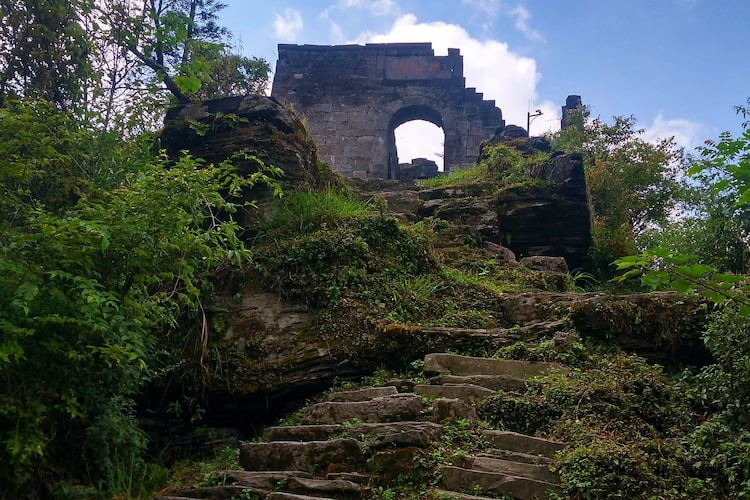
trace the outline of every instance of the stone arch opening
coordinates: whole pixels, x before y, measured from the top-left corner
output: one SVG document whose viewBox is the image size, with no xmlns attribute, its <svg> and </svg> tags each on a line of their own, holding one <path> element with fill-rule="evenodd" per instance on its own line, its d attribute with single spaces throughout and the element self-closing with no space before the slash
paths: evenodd
<svg viewBox="0 0 750 500">
<path fill-rule="evenodd" d="M 406 106 L 401 108 L 394 113 L 389 122 L 388 129 L 388 179 L 399 179 L 399 159 L 395 132 L 398 127 L 407 123 L 417 121 L 422 121 L 430 123 L 441 129 L 443 133 L 443 158 L 446 158 L 445 141 L 446 133 L 444 121 L 442 114 L 429 106 L 420 104 Z"/>
<path fill-rule="evenodd" d="M 319 157 L 344 175 L 364 179 L 398 179 L 398 160 L 393 132 L 400 125 L 409 121 L 422 120 L 432 123 L 444 131 L 444 171 L 475 164 L 481 142 L 493 136 L 496 130 L 505 124 L 502 113 L 493 100 L 485 100 L 482 93 L 466 87 L 463 72 L 463 59 L 458 49 L 450 48 L 447 56 L 435 56 L 430 43 L 405 43 L 329 46 L 280 44 L 272 95 L 283 102 L 289 102 L 308 119 L 309 129 L 317 144 Z"/>
<path fill-rule="evenodd" d="M 396 147 L 399 164 L 409 163 L 418 158 L 423 158 L 436 162 L 439 172 L 444 171 L 444 155 L 445 133 L 443 129 L 430 122 L 422 120 L 412 120 L 399 125 L 395 130 Z"/>
</svg>

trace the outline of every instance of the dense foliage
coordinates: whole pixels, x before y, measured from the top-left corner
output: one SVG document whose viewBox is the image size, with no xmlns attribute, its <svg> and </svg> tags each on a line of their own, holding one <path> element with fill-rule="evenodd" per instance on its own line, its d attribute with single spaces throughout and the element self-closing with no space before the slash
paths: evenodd
<svg viewBox="0 0 750 500">
<path fill-rule="evenodd" d="M 389 349 L 382 332 L 395 336 L 423 326 L 521 329 L 505 323 L 499 296 L 510 291 L 569 291 L 571 279 L 505 265 L 484 251 L 475 237 L 444 221 L 429 219 L 406 225 L 389 216 L 381 199 L 364 202 L 340 187 L 296 192 L 266 207 L 251 254 L 233 217 L 247 189 L 279 172 L 252 157 L 257 172 L 241 179 L 229 164 L 211 165 L 188 155 L 170 161 L 154 149 L 150 133 L 168 103 L 263 91 L 268 82 L 268 62 L 233 53 L 228 32 L 215 23 L 223 4 L 215 0 L 85 0 L 7 1 L 0 7 L 0 93 L 0 477 L 0 498 L 148 496 L 165 472 L 146 457 L 147 440 L 135 415 L 135 399 L 149 382 L 175 370 L 189 350 L 198 364 L 209 361 L 206 311 L 217 275 L 227 270 L 258 278 L 259 285 L 317 310 L 309 331 L 352 356 Z M 567 495 L 576 498 L 750 498 L 750 303 L 747 270 L 750 193 L 750 128 L 746 122 L 739 137 L 723 134 L 700 149 L 698 158 L 684 158 L 671 140 L 647 143 L 632 117 L 590 121 L 584 109 L 572 126 L 553 138 L 554 147 L 582 153 L 595 216 L 596 262 L 604 269 L 617 256 L 621 280 L 637 277 L 648 287 L 700 294 L 714 310 L 703 338 L 713 357 L 709 364 L 677 374 L 632 355 L 575 342 L 561 350 L 552 342 L 510 346 L 496 354 L 501 357 L 561 361 L 570 370 L 536 378 L 521 393 L 501 392 L 480 404 L 480 415 L 494 427 L 555 437 L 569 445 L 556 462 Z M 501 189 L 537 182 L 527 175 L 527 166 L 547 159 L 518 152 L 511 144 L 489 145 L 477 166 L 426 182 L 434 188 L 489 182 Z M 478 433 L 465 420 L 446 425 L 439 451 L 424 463 L 416 480 L 380 492 L 385 497 L 427 492 L 433 466 L 449 455 L 478 450 Z M 388 355 L 393 365 L 409 360 L 409 351 Z M 438 246 L 461 250 L 447 259 L 433 249 Z M 687 165 L 693 178 L 685 185 L 679 177 Z"/>
<path fill-rule="evenodd" d="M 41 99 L 103 129 L 132 135 L 157 128 L 165 105 L 170 103 L 264 92 L 268 83 L 270 65 L 262 58 L 242 56 L 234 46 L 228 30 L 217 24 L 217 13 L 226 6 L 215 0 L 142 0 L 127 2 L 116 0 L 45 0 L 37 2 L 9 1 L 0 3 L 0 45 L 11 49 L 0 52 L 0 103 L 7 99 Z"/>
<path fill-rule="evenodd" d="M 0 399 L 0 486 L 4 491 L 27 491 L 33 484 L 37 495 L 47 496 L 46 488 L 69 479 L 87 482 L 106 492 L 120 489 L 123 471 L 142 472 L 146 441 L 132 415 L 134 397 L 146 382 L 171 362 L 163 357 L 173 345 L 182 345 L 186 339 L 168 338 L 178 320 L 190 317 L 203 324 L 202 304 L 211 288 L 210 275 L 222 269 L 241 266 L 251 255 L 238 238 L 238 226 L 230 219 L 235 206 L 220 195 L 267 179 L 262 172 L 240 180 L 229 165 L 208 165 L 187 155 L 170 166 L 163 157 L 140 150 L 131 151 L 108 134 L 84 129 L 81 124 L 43 103 L 16 103 L 1 110 L 0 142 L 5 160 L 0 170 L 0 235 L 0 324 L 4 333 L 0 342 L 0 373 L 3 389 Z"/>
<path fill-rule="evenodd" d="M 599 118 L 589 120 L 589 112 L 585 107 L 567 113 L 571 126 L 552 136 L 553 149 L 582 153 L 594 219 L 594 235 L 593 261 L 599 273 L 606 274 L 608 266 L 616 258 L 633 252 L 635 236 L 650 228 L 662 225 L 684 196 L 683 187 L 679 181 L 680 173 L 684 171 L 681 153 L 672 139 L 664 139 L 654 144 L 647 141 L 643 136 L 645 130 L 636 128 L 635 117 L 615 117 L 610 125 Z"/>
</svg>

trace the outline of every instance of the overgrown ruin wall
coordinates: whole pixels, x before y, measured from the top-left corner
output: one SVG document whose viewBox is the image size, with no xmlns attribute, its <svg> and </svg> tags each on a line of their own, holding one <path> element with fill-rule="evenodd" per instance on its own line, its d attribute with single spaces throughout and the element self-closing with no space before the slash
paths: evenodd
<svg viewBox="0 0 750 500">
<path fill-rule="evenodd" d="M 430 43 L 406 43 L 330 46 L 279 44 L 279 54 L 271 95 L 283 103 L 290 104 L 306 118 L 308 127 L 318 146 L 319 157 L 346 176 L 375 179 L 393 179 L 399 176 L 394 130 L 401 124 L 414 120 L 425 120 L 443 129 L 445 135 L 444 152 L 444 170 L 449 171 L 453 168 L 474 165 L 481 142 L 493 136 L 495 130 L 504 125 L 502 113 L 493 100 L 486 100 L 473 88 L 466 88 L 463 73 L 463 58 L 458 49 L 448 49 L 448 56 L 435 56 Z"/>
</svg>

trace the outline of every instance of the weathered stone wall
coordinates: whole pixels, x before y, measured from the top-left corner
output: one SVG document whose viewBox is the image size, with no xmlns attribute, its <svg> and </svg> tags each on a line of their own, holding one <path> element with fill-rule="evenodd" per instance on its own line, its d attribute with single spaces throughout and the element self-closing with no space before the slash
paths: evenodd
<svg viewBox="0 0 750 500">
<path fill-rule="evenodd" d="M 497 128 L 504 125 L 501 111 L 492 100 L 486 100 L 473 88 L 466 88 L 463 73 L 463 59 L 458 49 L 449 49 L 447 56 L 435 56 L 430 43 L 378 44 L 335 46 L 297 45 L 278 45 L 279 55 L 271 94 L 282 102 L 290 104 L 305 117 L 310 131 L 317 143 L 320 158 L 346 176 L 375 179 L 395 179 L 399 177 L 394 131 L 400 124 L 417 119 L 426 120 L 442 128 L 445 134 L 444 156 L 445 170 L 474 165 L 482 141 L 491 137 Z"/>
</svg>

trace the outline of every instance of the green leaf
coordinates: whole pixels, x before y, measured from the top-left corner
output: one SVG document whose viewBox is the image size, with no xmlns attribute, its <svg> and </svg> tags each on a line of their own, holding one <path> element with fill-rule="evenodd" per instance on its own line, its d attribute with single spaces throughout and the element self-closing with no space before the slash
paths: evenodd
<svg viewBox="0 0 750 500">
<path fill-rule="evenodd" d="M 739 198 L 736 203 L 737 206 L 741 206 L 746 204 L 750 202 L 750 187 L 743 192 Z"/>
<path fill-rule="evenodd" d="M 201 86 L 201 82 L 199 78 L 189 76 L 179 75 L 174 77 L 174 81 L 180 90 L 181 91 L 187 94 L 194 94 L 199 91 Z"/>
<path fill-rule="evenodd" d="M 682 294 L 687 293 L 695 289 L 694 285 L 686 281 L 676 280 L 671 283 L 672 288 L 677 292 Z"/>
<path fill-rule="evenodd" d="M 712 302 L 719 304 L 725 301 L 726 297 L 712 290 L 706 290 L 700 290 L 700 295 Z"/>
<path fill-rule="evenodd" d="M 694 176 L 708 168 L 708 165 L 704 163 L 698 163 L 691 166 L 688 170 L 688 175 L 690 176 Z"/>
<path fill-rule="evenodd" d="M 694 264 L 687 266 L 676 266 L 675 271 L 680 274 L 689 278 L 695 278 L 693 279 L 701 278 L 715 271 L 713 267 L 701 264 Z"/>
</svg>

